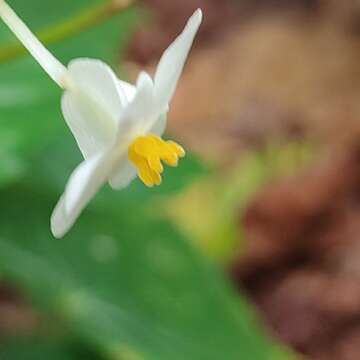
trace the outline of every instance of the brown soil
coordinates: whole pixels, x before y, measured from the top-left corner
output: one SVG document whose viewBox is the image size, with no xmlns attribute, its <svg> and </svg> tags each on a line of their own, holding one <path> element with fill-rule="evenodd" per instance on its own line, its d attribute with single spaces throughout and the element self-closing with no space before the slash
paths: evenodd
<svg viewBox="0 0 360 360">
<path fill-rule="evenodd" d="M 234 266 L 232 272 L 234 280 L 242 287 L 246 289 L 250 297 L 256 303 L 266 322 L 281 339 L 303 353 L 310 355 L 315 359 L 354 360 L 359 358 L 360 350 L 360 152 L 359 145 L 323 159 L 300 176 L 276 181 L 259 193 L 247 209 L 245 216 L 240 219 L 246 233 L 247 247 L 245 254 Z"/>
</svg>

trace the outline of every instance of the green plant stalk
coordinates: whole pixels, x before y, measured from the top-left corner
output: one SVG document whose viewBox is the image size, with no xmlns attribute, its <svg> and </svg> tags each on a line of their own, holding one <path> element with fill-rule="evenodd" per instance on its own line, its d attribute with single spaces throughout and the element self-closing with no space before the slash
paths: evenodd
<svg viewBox="0 0 360 360">
<path fill-rule="evenodd" d="M 129 8 L 135 1 L 133 0 L 111 0 L 104 3 L 98 4 L 81 12 L 78 14 L 62 22 L 44 29 L 36 33 L 39 38 L 45 45 L 58 42 L 70 37 L 100 23 L 116 14 Z M 20 57 L 28 53 L 21 43 L 11 43 L 0 46 L 0 63 L 6 62 Z"/>
</svg>

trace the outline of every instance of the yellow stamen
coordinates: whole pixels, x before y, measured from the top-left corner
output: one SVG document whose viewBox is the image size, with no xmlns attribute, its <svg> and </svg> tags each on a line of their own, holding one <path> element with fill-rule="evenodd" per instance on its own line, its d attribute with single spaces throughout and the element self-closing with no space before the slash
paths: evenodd
<svg viewBox="0 0 360 360">
<path fill-rule="evenodd" d="M 138 175 L 145 185 L 151 187 L 154 185 L 159 185 L 161 182 L 161 175 L 163 168 L 161 161 L 170 166 L 177 166 L 179 157 L 185 156 L 185 150 L 179 145 L 172 141 L 165 141 L 156 135 L 150 134 L 151 135 L 137 137 L 131 144 L 128 149 L 128 159 L 138 168 Z"/>
</svg>

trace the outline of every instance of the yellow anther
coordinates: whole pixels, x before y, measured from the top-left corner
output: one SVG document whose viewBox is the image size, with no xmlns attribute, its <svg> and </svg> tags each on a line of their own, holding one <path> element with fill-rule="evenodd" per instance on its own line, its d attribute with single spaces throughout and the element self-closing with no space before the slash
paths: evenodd
<svg viewBox="0 0 360 360">
<path fill-rule="evenodd" d="M 151 134 L 146 136 L 141 136 L 135 139 L 128 148 L 128 159 L 138 168 L 138 175 L 145 185 L 151 187 L 155 185 L 159 185 L 161 182 L 161 175 L 163 168 L 161 161 L 171 166 L 177 166 L 179 157 L 185 156 L 185 150 L 179 145 L 172 141 L 165 141 L 155 135 Z"/>
</svg>

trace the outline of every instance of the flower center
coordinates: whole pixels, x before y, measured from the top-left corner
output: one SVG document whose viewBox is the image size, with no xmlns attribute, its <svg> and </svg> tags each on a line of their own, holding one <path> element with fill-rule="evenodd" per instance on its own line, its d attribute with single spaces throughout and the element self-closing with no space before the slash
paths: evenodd
<svg viewBox="0 0 360 360">
<path fill-rule="evenodd" d="M 128 159 L 138 168 L 138 175 L 145 185 L 151 187 L 154 185 L 159 185 L 161 182 L 161 175 L 163 168 L 161 161 L 170 166 L 177 166 L 179 157 L 185 156 L 185 150 L 179 145 L 172 141 L 165 141 L 153 134 L 148 134 L 150 135 L 137 137 L 130 145 L 128 149 Z"/>
</svg>

